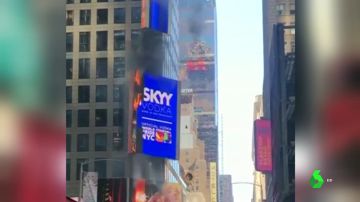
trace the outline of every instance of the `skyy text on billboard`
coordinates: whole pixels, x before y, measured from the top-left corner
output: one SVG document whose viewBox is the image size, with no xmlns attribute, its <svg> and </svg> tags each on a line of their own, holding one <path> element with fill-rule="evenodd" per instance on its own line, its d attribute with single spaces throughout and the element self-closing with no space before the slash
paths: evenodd
<svg viewBox="0 0 360 202">
<path fill-rule="evenodd" d="M 142 153 L 158 157 L 173 159 L 177 159 L 177 144 L 178 98 L 178 81 L 161 77 L 153 76 L 144 72 L 143 79 L 144 85 L 143 96 L 137 114 L 137 128 L 141 131 L 142 139 Z"/>
</svg>

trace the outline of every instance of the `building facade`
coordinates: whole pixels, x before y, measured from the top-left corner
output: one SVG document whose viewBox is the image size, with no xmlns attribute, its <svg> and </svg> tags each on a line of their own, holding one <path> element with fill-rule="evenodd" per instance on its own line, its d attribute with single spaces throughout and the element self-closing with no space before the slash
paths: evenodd
<svg viewBox="0 0 360 202">
<path fill-rule="evenodd" d="M 202 195 L 208 201 L 210 200 L 209 189 L 209 181 L 207 177 L 207 162 L 205 159 L 205 146 L 204 141 L 200 140 L 198 136 L 197 125 L 197 121 L 194 115 L 193 107 L 194 109 L 193 96 L 191 95 L 182 95 L 181 112 L 181 127 L 180 132 L 181 136 L 180 155 L 180 164 L 183 171 L 183 177 L 188 186 L 189 194 L 198 193 Z"/>
<path fill-rule="evenodd" d="M 231 175 L 220 175 L 219 178 L 219 202 L 234 202 L 234 200 L 232 188 L 232 179 Z"/>
<path fill-rule="evenodd" d="M 217 58 L 216 5 L 214 0 L 180 0 L 180 10 L 181 14 L 180 21 L 180 72 L 181 70 L 180 78 L 182 85 L 183 94 L 192 94 L 194 102 L 194 115 L 197 121 L 197 133 L 200 140 L 204 141 L 205 147 L 205 159 L 207 162 L 208 171 L 207 176 L 209 183 L 209 187 L 211 197 L 210 201 L 217 201 L 217 197 L 215 198 L 217 190 L 217 186 L 210 189 L 210 181 L 215 183 L 217 181 L 212 179 L 217 178 L 218 173 L 218 126 L 217 119 L 218 115 L 217 98 Z M 214 172 L 210 172 L 210 165 L 217 169 L 214 176 Z"/>
<path fill-rule="evenodd" d="M 294 201 L 294 150 L 294 138 L 295 134 L 294 127 L 294 109 L 295 105 L 294 72 L 295 50 L 295 0 L 263 0 L 263 22 L 264 62 L 263 104 L 264 118 L 270 120 L 272 124 L 272 142 L 273 154 L 281 154 L 279 155 L 273 155 L 273 172 L 266 176 L 266 201 Z"/>
<path fill-rule="evenodd" d="M 285 42 L 285 29 L 290 29 L 282 24 L 277 24 L 273 26 L 273 37 L 269 60 L 270 77 L 268 78 L 270 81 L 271 90 L 267 101 L 270 102 L 270 113 L 266 116 L 270 117 L 272 130 L 272 153 L 277 155 L 273 155 L 273 171 L 267 180 L 267 199 L 271 201 L 288 202 L 295 200 L 294 188 L 295 180 L 295 120 L 294 116 L 295 102 L 295 53 L 293 52 L 286 53 L 284 44 Z"/>
<path fill-rule="evenodd" d="M 133 93 L 130 87 L 134 77 L 135 70 L 140 69 L 156 75 L 178 80 L 179 47 L 177 42 L 179 37 L 179 24 L 178 0 L 170 1 L 169 10 L 169 30 L 167 34 L 160 33 L 149 30 L 141 29 L 141 0 L 66 0 L 66 89 L 67 161 L 66 167 L 67 177 L 67 196 L 79 196 L 80 184 L 80 171 L 82 163 L 84 171 L 97 171 L 100 178 L 119 178 L 123 177 L 136 178 L 142 178 L 159 181 L 175 181 L 174 177 L 168 177 L 172 175 L 180 175 L 179 163 L 175 161 L 169 161 L 140 154 L 128 154 L 128 142 L 129 117 Z M 172 169 L 167 169 L 168 165 Z"/>
<path fill-rule="evenodd" d="M 264 115 L 266 118 L 270 118 L 270 102 L 268 101 L 270 92 L 270 73 L 269 60 L 273 35 L 273 25 L 280 23 L 286 26 L 295 26 L 295 12 L 296 12 L 295 5 L 295 0 L 263 0 L 263 40 L 264 72 L 264 90 L 263 94 L 264 104 Z M 285 54 L 288 53 L 295 52 L 295 27 L 285 30 L 284 37 L 284 48 Z"/>
</svg>

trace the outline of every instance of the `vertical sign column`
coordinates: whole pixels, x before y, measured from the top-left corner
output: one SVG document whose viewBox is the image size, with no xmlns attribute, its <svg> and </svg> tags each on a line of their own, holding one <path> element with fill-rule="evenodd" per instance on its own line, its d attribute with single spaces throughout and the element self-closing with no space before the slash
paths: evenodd
<svg viewBox="0 0 360 202">
<path fill-rule="evenodd" d="M 210 162 L 210 192 L 211 202 L 217 202 L 217 166 L 216 162 Z"/>
<path fill-rule="evenodd" d="M 255 157 L 256 155 L 255 162 L 255 166 L 257 171 L 266 172 L 271 172 L 272 170 L 272 148 L 271 127 L 271 121 L 269 120 L 256 120 L 255 123 Z"/>
</svg>

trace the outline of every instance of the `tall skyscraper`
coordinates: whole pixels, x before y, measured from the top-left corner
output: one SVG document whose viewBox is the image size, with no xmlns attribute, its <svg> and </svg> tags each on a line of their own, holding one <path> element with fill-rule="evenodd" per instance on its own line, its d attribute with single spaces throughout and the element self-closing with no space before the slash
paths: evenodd
<svg viewBox="0 0 360 202">
<path fill-rule="evenodd" d="M 194 114 L 198 122 L 197 132 L 200 140 L 204 141 L 205 147 L 205 157 L 208 167 L 208 171 L 207 175 L 209 182 L 209 188 L 211 197 L 210 202 L 217 201 L 217 187 L 218 163 L 218 127 L 217 118 L 218 114 L 217 99 L 217 57 L 216 6 L 214 0 L 181 0 L 180 3 L 180 45 L 180 64 L 181 70 L 180 79 L 182 82 L 182 94 L 193 94 L 194 104 Z"/>
<path fill-rule="evenodd" d="M 180 155 L 180 164 L 183 170 L 184 174 L 184 179 L 188 186 L 189 193 L 197 193 L 203 195 L 206 201 L 210 201 L 209 186 L 209 181 L 207 177 L 207 162 L 205 159 L 205 148 L 204 141 L 200 140 L 198 136 L 197 125 L 197 121 L 194 115 L 193 107 L 194 109 L 193 96 L 191 95 L 183 95 L 182 99 L 181 108 L 181 127 L 180 132 L 181 136 Z"/>
<path fill-rule="evenodd" d="M 234 202 L 233 192 L 232 187 L 232 179 L 231 175 L 220 175 L 219 178 L 219 202 Z"/>
<path fill-rule="evenodd" d="M 139 154 L 128 154 L 128 131 L 130 123 L 129 116 L 131 109 L 133 92 L 129 87 L 133 81 L 136 68 L 156 75 L 178 80 L 178 71 L 179 51 L 178 44 L 179 30 L 178 25 L 179 21 L 178 0 L 169 1 L 169 28 L 167 34 L 141 29 L 141 0 L 66 0 L 66 90 L 67 160 L 66 169 L 67 177 L 67 196 L 79 196 L 80 182 L 80 166 L 84 162 L 83 171 L 97 171 L 100 178 L 114 178 L 118 177 L 147 178 L 162 181 L 174 181 L 174 176 L 180 172 L 178 162 L 155 158 Z M 109 161 L 105 159 L 115 159 L 115 161 Z"/>
</svg>

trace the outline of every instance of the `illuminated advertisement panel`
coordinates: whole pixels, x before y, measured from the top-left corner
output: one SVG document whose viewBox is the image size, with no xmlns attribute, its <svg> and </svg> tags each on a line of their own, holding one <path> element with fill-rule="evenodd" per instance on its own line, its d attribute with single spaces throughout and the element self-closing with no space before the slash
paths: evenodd
<svg viewBox="0 0 360 202">
<path fill-rule="evenodd" d="M 271 129 L 271 121 L 267 120 L 256 120 L 254 129 L 255 131 L 255 167 L 257 171 L 266 172 L 271 172 L 272 170 L 272 150 Z"/>
<path fill-rule="evenodd" d="M 168 28 L 169 8 L 169 0 L 142 0 L 142 4 L 141 23 L 141 28 L 147 28 L 161 32 L 166 33 L 168 32 Z"/>
<path fill-rule="evenodd" d="M 142 141 L 142 152 L 145 154 L 157 157 L 173 159 L 177 159 L 177 155 L 178 111 L 179 85 L 177 80 L 168 79 L 163 77 L 155 76 L 145 73 L 143 75 L 143 95 L 137 113 L 137 128 L 141 131 Z"/>
<path fill-rule="evenodd" d="M 211 197 L 210 195 L 211 201 L 212 202 L 217 202 L 217 166 L 216 162 L 210 162 L 210 191 Z"/>
</svg>

